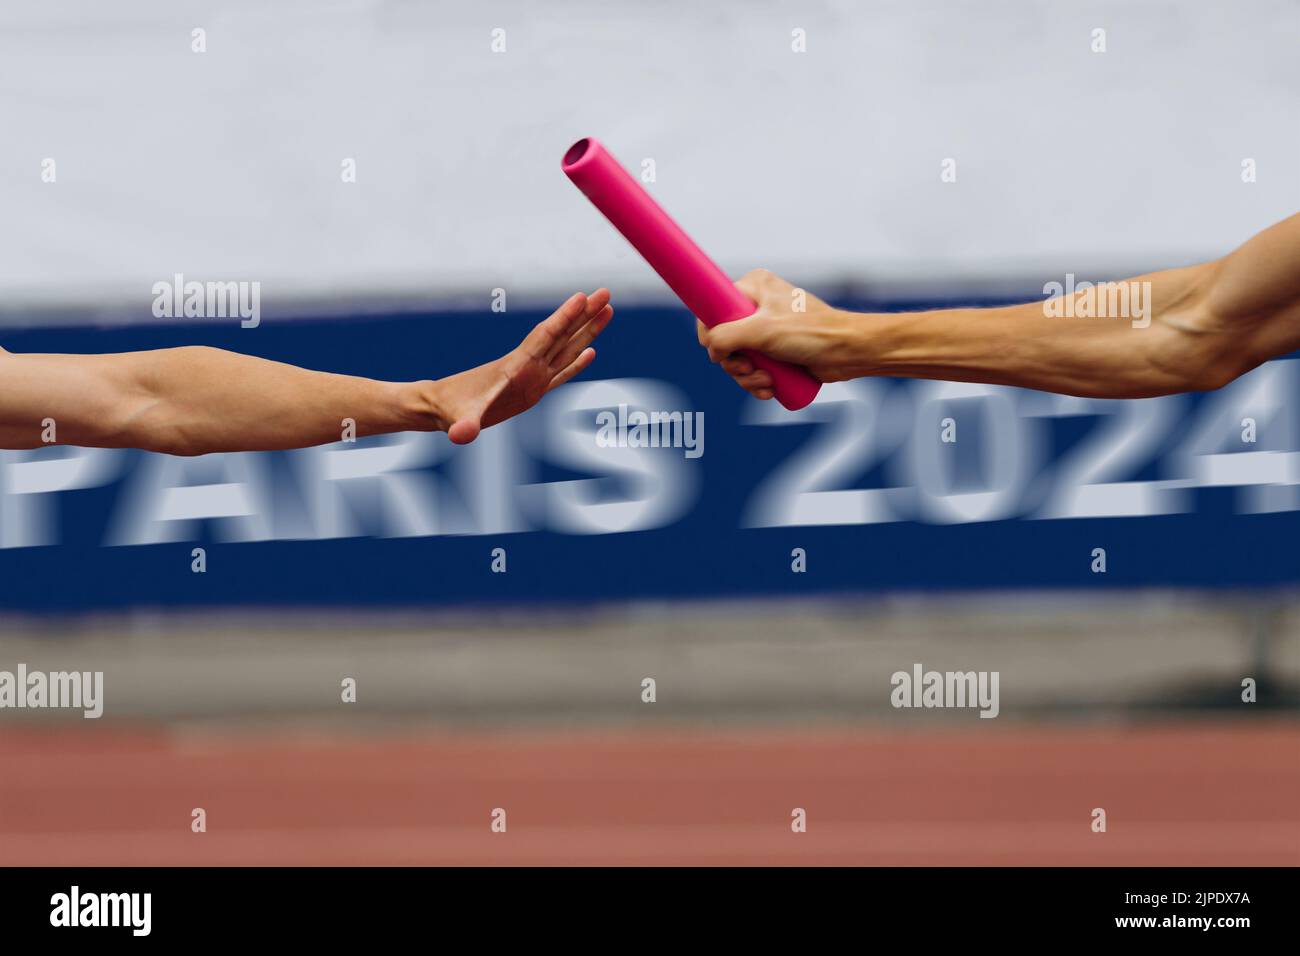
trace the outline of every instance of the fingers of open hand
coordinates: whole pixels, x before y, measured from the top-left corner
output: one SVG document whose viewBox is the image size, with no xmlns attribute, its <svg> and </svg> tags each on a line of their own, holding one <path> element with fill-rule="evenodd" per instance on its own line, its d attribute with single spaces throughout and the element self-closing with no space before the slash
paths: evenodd
<svg viewBox="0 0 1300 956">
<path fill-rule="evenodd" d="M 554 376 L 548 385 L 547 390 L 553 389 L 565 383 L 589 366 L 595 360 L 596 352 L 594 348 L 586 348 L 581 352 L 566 366 L 560 369 Z"/>
<path fill-rule="evenodd" d="M 541 357 L 548 357 L 559 343 L 567 340 L 564 330 L 574 321 L 584 316 L 587 305 L 587 296 L 582 293 L 575 293 L 558 308 L 546 319 L 536 325 L 525 338 L 519 347 L 530 356 Z"/>
<path fill-rule="evenodd" d="M 572 335 L 568 341 L 549 361 L 549 367 L 554 371 L 561 371 L 567 368 L 601 333 L 610 322 L 614 313 L 613 305 L 608 304 L 608 292 L 601 300 L 600 290 L 589 298 L 589 302 L 592 306 L 599 305 L 599 309 L 593 312 L 589 306 L 589 319 Z"/>
<path fill-rule="evenodd" d="M 530 356 L 550 362 L 564 348 L 575 333 L 588 321 L 602 310 L 609 301 L 609 290 L 600 288 L 590 296 L 580 292 L 573 295 L 550 316 L 535 327 L 524 340 L 522 347 Z"/>
</svg>

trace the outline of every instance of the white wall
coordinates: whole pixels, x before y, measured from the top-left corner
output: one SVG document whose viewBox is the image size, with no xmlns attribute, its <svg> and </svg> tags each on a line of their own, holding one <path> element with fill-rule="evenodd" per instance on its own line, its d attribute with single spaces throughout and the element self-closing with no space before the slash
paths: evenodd
<svg viewBox="0 0 1300 956">
<path fill-rule="evenodd" d="M 655 158 L 658 197 L 732 273 L 767 264 L 810 286 L 839 280 L 972 282 L 976 277 L 1117 274 L 1217 254 L 1300 206 L 1300 6 L 1279 0 L 1210 3 L 881 0 L 873 3 L 509 2 L 178 2 L 74 0 L 0 5 L 0 210 L 0 307 L 11 316 L 33 303 L 124 304 L 147 315 L 151 283 L 169 276 L 258 280 L 269 303 L 305 298 L 485 296 L 494 285 L 528 296 L 605 282 L 625 293 L 659 293 L 662 286 L 559 173 L 559 157 L 574 138 L 594 133 L 629 164 Z M 359 183 L 340 182 L 342 158 L 357 158 Z M 191 53 L 190 29 L 206 28 L 208 53 Z M 958 183 L 940 183 L 940 161 L 957 159 Z M 791 53 L 791 29 L 807 29 L 808 53 Z M 1242 158 L 1258 161 L 1258 183 L 1240 182 Z M 1108 53 L 1090 52 L 1092 28 L 1106 28 Z M 492 28 L 506 28 L 507 53 L 490 52 Z M 41 160 L 56 159 L 57 183 L 41 183 Z"/>
</svg>

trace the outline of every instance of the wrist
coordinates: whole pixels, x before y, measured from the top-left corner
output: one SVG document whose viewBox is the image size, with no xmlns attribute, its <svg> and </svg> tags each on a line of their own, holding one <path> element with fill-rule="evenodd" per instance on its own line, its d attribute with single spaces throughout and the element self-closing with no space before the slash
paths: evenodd
<svg viewBox="0 0 1300 956">
<path fill-rule="evenodd" d="M 440 383 L 435 380 L 423 380 L 414 382 L 396 383 L 396 406 L 398 419 L 403 430 L 422 431 L 446 431 L 450 424 L 444 415 Z"/>
<path fill-rule="evenodd" d="M 887 374 L 900 368 L 906 348 L 902 338 L 903 327 L 900 321 L 901 315 L 896 313 L 862 314 L 847 313 L 847 317 L 852 331 L 852 340 L 849 346 L 855 360 L 860 366 L 870 369 L 870 374 Z"/>
<path fill-rule="evenodd" d="M 845 373 L 844 377 L 877 374 L 885 370 L 896 347 L 895 334 L 897 316 L 887 313 L 860 313 L 831 307 L 821 325 L 827 332 L 829 340 L 823 344 L 822 354 Z"/>
</svg>

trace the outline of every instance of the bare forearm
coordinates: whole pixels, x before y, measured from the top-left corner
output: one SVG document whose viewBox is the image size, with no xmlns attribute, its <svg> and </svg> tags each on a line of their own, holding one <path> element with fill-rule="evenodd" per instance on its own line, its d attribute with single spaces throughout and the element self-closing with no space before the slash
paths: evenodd
<svg viewBox="0 0 1300 956">
<path fill-rule="evenodd" d="M 872 368 L 863 373 L 1021 386 L 1089 397 L 1138 397 L 1215 387 L 1240 372 L 1240 344 L 1227 335 L 1189 329 L 1183 320 L 1201 310 L 1206 267 L 1195 267 L 1137 277 L 1126 281 L 1138 306 L 1116 315 L 1085 314 L 1105 295 L 1081 293 L 1048 307 L 1042 301 L 1009 307 L 858 316 L 852 332 Z"/>
<path fill-rule="evenodd" d="M 1104 315 L 1096 311 L 1104 296 L 1096 289 L 1056 300 L 1006 308 L 863 317 L 853 332 L 880 374 L 1009 384 L 1086 396 L 1133 397 L 1216 388 L 1266 360 L 1300 348 L 1300 216 L 1294 216 L 1257 235 L 1225 258 L 1202 265 L 1138 276 L 1116 284 L 1130 305 L 1116 316 L 1111 299 Z M 1090 295 L 1094 309 L 1077 308 Z"/>
<path fill-rule="evenodd" d="M 48 439 L 50 422 L 58 443 L 102 447 L 131 447 L 183 455 L 239 450 L 266 450 L 316 445 L 340 440 L 349 420 L 355 423 L 356 436 L 446 427 L 431 407 L 431 383 L 394 383 L 314 371 L 212 348 L 190 347 L 111 355 L 38 355 L 6 356 L 6 392 L 3 429 L 7 447 L 36 447 Z"/>
</svg>

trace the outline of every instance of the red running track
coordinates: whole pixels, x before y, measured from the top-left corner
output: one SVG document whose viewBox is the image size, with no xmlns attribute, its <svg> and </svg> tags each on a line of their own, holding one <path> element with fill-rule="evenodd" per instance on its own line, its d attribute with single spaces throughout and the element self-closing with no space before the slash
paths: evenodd
<svg viewBox="0 0 1300 956">
<path fill-rule="evenodd" d="M 1100 729 L 1026 727 L 1007 723 L 993 730 L 891 732 L 853 729 L 501 733 L 481 731 L 329 737 L 153 731 L 9 729 L 0 740 L 0 865 L 469 864 L 1300 865 L 1300 725 L 1288 722 Z M 1094 834 L 1089 826 L 1095 806 L 1108 812 L 1108 832 Z M 191 810 L 206 810 L 207 833 L 191 833 Z M 791 811 L 806 809 L 807 833 L 791 832 Z M 505 808 L 507 832 L 491 832 L 491 813 Z"/>
</svg>

